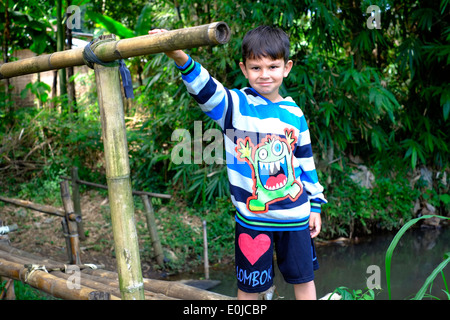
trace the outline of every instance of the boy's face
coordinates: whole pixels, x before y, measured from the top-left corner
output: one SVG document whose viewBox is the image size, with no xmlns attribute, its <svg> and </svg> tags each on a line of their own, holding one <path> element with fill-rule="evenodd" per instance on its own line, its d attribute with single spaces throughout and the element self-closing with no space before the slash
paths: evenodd
<svg viewBox="0 0 450 320">
<path fill-rule="evenodd" d="M 264 97 L 273 102 L 277 102 L 283 99 L 279 94 L 279 88 L 283 82 L 283 78 L 288 76 L 289 73 L 292 68 L 293 63 L 290 59 L 286 64 L 283 59 L 278 59 L 274 60 L 269 57 L 262 57 L 259 59 L 247 59 L 245 64 L 240 61 L 240 67 L 243 73 L 248 80 L 251 87 Z"/>
</svg>

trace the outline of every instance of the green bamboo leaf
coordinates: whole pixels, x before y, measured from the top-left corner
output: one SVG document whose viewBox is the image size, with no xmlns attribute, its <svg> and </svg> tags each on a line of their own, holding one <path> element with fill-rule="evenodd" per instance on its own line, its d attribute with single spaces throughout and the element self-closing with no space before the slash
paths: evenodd
<svg viewBox="0 0 450 320">
<path fill-rule="evenodd" d="M 447 6 L 450 2 L 449 0 L 442 0 L 440 6 L 441 14 L 444 14 L 445 10 Z"/>
<path fill-rule="evenodd" d="M 450 90 L 444 90 L 441 95 L 440 102 L 441 106 L 442 104 L 444 120 L 447 120 L 449 116 L 450 112 Z"/>
<path fill-rule="evenodd" d="M 102 26 L 106 29 L 111 33 L 116 35 L 122 38 L 130 38 L 135 36 L 135 33 L 131 30 L 126 27 L 121 23 L 107 16 L 99 14 L 95 12 L 89 11 L 85 12 L 87 13 L 89 19 Z"/>
</svg>

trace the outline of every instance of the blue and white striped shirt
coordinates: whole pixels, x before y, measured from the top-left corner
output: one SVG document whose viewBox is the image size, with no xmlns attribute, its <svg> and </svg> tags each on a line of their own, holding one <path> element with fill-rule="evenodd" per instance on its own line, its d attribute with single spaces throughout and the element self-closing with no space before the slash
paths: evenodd
<svg viewBox="0 0 450 320">
<path fill-rule="evenodd" d="M 237 210 L 236 221 L 245 227 L 258 230 L 302 230 L 309 227 L 309 216 L 311 211 L 320 213 L 322 203 L 326 203 L 323 193 L 323 187 L 319 182 L 314 162 L 309 131 L 303 112 L 290 97 L 276 103 L 271 102 L 251 88 L 229 90 L 209 74 L 200 64 L 190 58 L 184 66 L 177 66 L 181 72 L 183 81 L 188 91 L 198 103 L 201 109 L 219 125 L 223 132 L 226 155 L 227 170 L 232 201 Z"/>
</svg>

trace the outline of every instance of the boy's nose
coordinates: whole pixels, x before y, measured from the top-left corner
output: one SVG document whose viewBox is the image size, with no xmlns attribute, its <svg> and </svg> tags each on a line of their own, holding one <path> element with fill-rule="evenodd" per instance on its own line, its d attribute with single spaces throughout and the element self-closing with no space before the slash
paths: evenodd
<svg viewBox="0 0 450 320">
<path fill-rule="evenodd" d="M 261 76 L 261 78 L 265 78 L 269 77 L 268 70 L 264 69 L 262 69 Z"/>
</svg>

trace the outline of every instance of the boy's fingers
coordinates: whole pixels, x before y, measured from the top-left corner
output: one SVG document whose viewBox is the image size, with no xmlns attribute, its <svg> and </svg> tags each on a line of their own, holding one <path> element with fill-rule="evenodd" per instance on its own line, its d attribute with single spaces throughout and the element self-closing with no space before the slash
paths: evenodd
<svg viewBox="0 0 450 320">
<path fill-rule="evenodd" d="M 310 216 L 310 232 L 311 238 L 313 238 L 317 236 L 320 233 L 321 229 L 321 221 L 320 216 L 318 216 L 315 214 Z"/>
<path fill-rule="evenodd" d="M 151 29 L 153 30 L 149 30 L 148 33 L 149 34 L 154 34 L 169 31 L 165 29 Z"/>
</svg>

